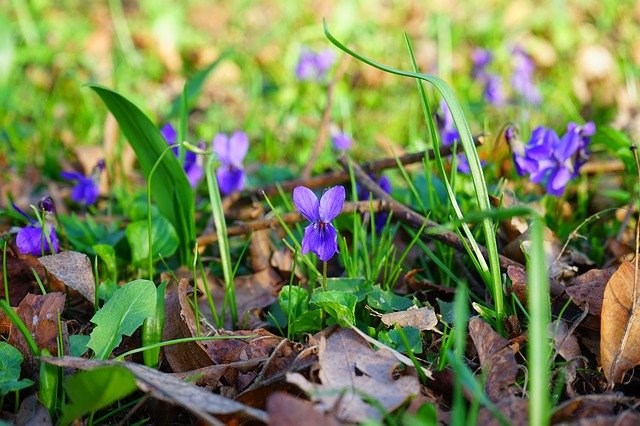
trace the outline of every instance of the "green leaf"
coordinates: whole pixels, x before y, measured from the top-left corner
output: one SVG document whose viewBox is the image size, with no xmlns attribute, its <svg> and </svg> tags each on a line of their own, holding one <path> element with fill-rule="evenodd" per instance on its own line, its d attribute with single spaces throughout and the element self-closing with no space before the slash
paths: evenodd
<svg viewBox="0 0 640 426">
<path fill-rule="evenodd" d="M 288 318 L 290 314 L 294 318 L 296 318 L 308 309 L 309 297 L 309 292 L 306 290 L 297 286 L 285 285 L 287 286 L 283 286 L 278 296 L 278 301 L 282 310 Z"/>
<path fill-rule="evenodd" d="M 303 312 L 291 325 L 293 335 L 306 332 L 316 332 L 322 329 L 322 309 L 313 309 Z"/>
<path fill-rule="evenodd" d="M 374 290 L 367 295 L 367 303 L 371 308 L 383 313 L 388 313 L 394 311 L 402 311 L 407 309 L 413 305 L 412 301 L 405 297 L 397 295 L 389 290 L 382 290 L 379 285 L 375 285 Z"/>
<path fill-rule="evenodd" d="M 102 244 L 97 244 L 92 247 L 96 254 L 105 265 L 106 270 L 109 277 L 112 281 L 117 282 L 117 267 L 115 249 L 112 245 Z"/>
<path fill-rule="evenodd" d="M 358 299 L 355 295 L 341 291 L 328 290 L 313 294 L 311 301 L 311 303 L 315 304 L 321 308 L 326 312 L 340 325 L 344 327 L 349 327 L 355 325 L 355 309 Z"/>
<path fill-rule="evenodd" d="M 388 331 L 383 330 L 378 333 L 378 340 L 387 345 L 403 353 L 408 353 L 407 349 L 404 344 L 400 333 L 395 328 Z M 401 327 L 406 337 L 409 342 L 411 351 L 415 354 L 421 354 L 423 349 L 421 335 L 419 330 L 414 327 Z"/>
<path fill-rule="evenodd" d="M 327 278 L 327 289 L 330 290 L 341 291 L 351 293 L 357 297 L 358 301 L 362 301 L 373 289 L 373 286 L 371 282 L 362 277 L 356 278 Z"/>
<path fill-rule="evenodd" d="M 71 356 L 80 357 L 88 350 L 87 343 L 89 342 L 90 336 L 86 335 L 69 335 L 70 352 Z"/>
<path fill-rule="evenodd" d="M 173 154 L 169 153 L 163 157 L 153 175 L 151 182 L 151 194 L 163 216 L 169 220 L 175 229 L 180 243 L 180 261 L 184 264 L 191 264 L 193 254 L 192 249 L 195 243 L 195 208 L 193 191 L 179 162 Z M 145 177 L 149 179 L 150 172 L 168 146 L 159 130 L 145 114 L 135 105 L 119 94 L 99 85 L 89 85 L 97 93 L 118 122 L 119 126 L 134 150 Z"/>
<path fill-rule="evenodd" d="M 31 380 L 27 379 L 20 380 L 21 366 L 23 361 L 23 357 L 19 350 L 5 342 L 0 342 L 0 396 L 6 395 L 10 392 L 19 390 L 30 386 L 34 383 Z"/>
<path fill-rule="evenodd" d="M 151 227 L 152 235 L 152 248 L 151 252 L 153 261 L 162 258 L 166 258 L 174 254 L 179 245 L 179 240 L 176 231 L 170 222 L 162 216 L 157 216 L 152 219 Z M 133 263 L 137 266 L 141 266 L 144 262 L 148 260 L 149 252 L 148 229 L 148 223 L 146 219 L 128 224 L 125 230 L 125 234 L 130 245 L 131 249 Z"/>
<path fill-rule="evenodd" d="M 129 336 L 143 323 L 144 319 L 154 315 L 156 298 L 156 287 L 152 281 L 140 279 L 128 283 L 118 289 L 105 305 L 95 314 L 91 320 L 96 326 L 92 333 L 87 346 L 93 350 L 97 359 L 105 359 L 111 354 L 112 350 L 120 344 L 123 335 Z"/>
<path fill-rule="evenodd" d="M 63 414 L 60 424 L 70 424 L 72 420 L 105 407 L 125 397 L 136 389 L 136 383 L 133 374 L 126 368 L 116 365 L 112 365 L 79 372 L 67 380 L 64 387 L 71 401 L 62 408 Z"/>
</svg>

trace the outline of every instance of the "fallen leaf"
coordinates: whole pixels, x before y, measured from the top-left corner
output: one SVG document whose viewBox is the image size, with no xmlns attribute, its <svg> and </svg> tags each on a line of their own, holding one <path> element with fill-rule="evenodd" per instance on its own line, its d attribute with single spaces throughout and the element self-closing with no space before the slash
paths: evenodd
<svg viewBox="0 0 640 426">
<path fill-rule="evenodd" d="M 312 402 L 296 398 L 284 392 L 275 392 L 268 397 L 267 404 L 267 410 L 271 426 L 296 426 L 304 424 L 322 426 L 338 426 L 339 423 L 330 415 L 321 413 L 315 409 Z"/>
<path fill-rule="evenodd" d="M 15 425 L 39 425 L 43 426 L 52 425 L 51 418 L 48 411 L 40 402 L 35 394 L 32 394 L 24 399 L 20 405 L 20 408 L 14 420 L 13 421 Z"/>
<path fill-rule="evenodd" d="M 434 308 L 428 307 L 414 308 L 416 307 L 403 311 L 390 313 L 381 315 L 380 320 L 390 328 L 396 324 L 402 327 L 406 327 L 409 326 L 414 327 L 421 331 L 431 330 L 439 323 L 435 313 Z"/>
<path fill-rule="evenodd" d="M 566 288 L 566 292 L 574 303 L 584 309 L 587 307 L 590 314 L 599 316 L 601 313 L 605 289 L 607 283 L 617 268 L 608 268 L 606 269 L 592 269 L 574 278 Z"/>
<path fill-rule="evenodd" d="M 496 402 L 496 406 L 508 421 L 510 426 L 526 426 L 529 424 L 528 419 L 528 402 L 526 399 L 512 395 L 502 398 Z M 476 424 L 486 426 L 501 426 L 502 424 L 488 409 L 483 408 L 479 411 Z"/>
<path fill-rule="evenodd" d="M 587 420 L 586 419 L 611 416 L 614 412 L 614 408 L 618 405 L 633 405 L 636 403 L 635 398 L 625 396 L 621 394 L 595 394 L 593 395 L 581 395 L 561 403 L 554 409 L 551 420 L 551 424 L 565 423 L 579 419 Z M 617 424 L 619 423 L 614 422 L 605 424 Z"/>
<path fill-rule="evenodd" d="M 513 349 L 509 345 L 508 341 L 495 332 L 490 326 L 479 317 L 472 317 L 469 322 L 469 334 L 477 349 L 483 374 L 486 378 L 485 389 L 487 394 L 492 401 L 497 402 L 502 399 L 513 395 L 518 368 Z"/>
<path fill-rule="evenodd" d="M 68 287 L 78 292 L 91 303 L 95 304 L 95 280 L 90 260 L 85 254 L 73 251 L 66 251 L 38 258 L 40 262 L 51 275 Z"/>
<path fill-rule="evenodd" d="M 558 319 L 549 324 L 549 335 L 553 337 L 555 351 L 563 357 L 566 361 L 570 361 L 581 356 L 582 355 L 578 340 L 574 334 L 570 334 L 566 322 L 561 319 Z"/>
<path fill-rule="evenodd" d="M 58 319 L 64 309 L 65 301 L 65 294 L 55 292 L 44 295 L 37 295 L 29 294 L 24 298 L 16 309 L 16 312 L 25 324 L 30 333 L 34 338 L 39 349 L 46 349 L 53 355 L 58 354 L 58 338 L 59 332 Z M 19 349 L 25 358 L 24 369 L 28 377 L 33 377 L 37 370 L 37 365 L 34 356 L 31 352 L 24 337 L 13 322 L 10 328 L 8 343 Z M 66 323 L 62 322 L 61 326 L 65 345 L 64 352 L 68 354 L 68 336 Z"/>
<path fill-rule="evenodd" d="M 633 264 L 625 260 L 611 277 L 606 285 L 601 314 L 601 328 L 600 351 L 601 363 L 604 374 L 610 385 L 621 382 L 625 372 L 632 368 L 640 363 L 640 317 L 638 313 L 638 290 L 634 284 L 635 269 Z"/>
<path fill-rule="evenodd" d="M 209 423 L 220 424 L 212 415 L 242 414 L 248 418 L 268 423 L 268 416 L 266 412 L 245 405 L 180 380 L 169 374 L 158 371 L 139 364 L 104 360 L 90 360 L 82 358 L 64 356 L 59 358 L 50 357 L 42 358 L 43 361 L 57 366 L 88 370 L 107 365 L 116 365 L 124 367 L 131 371 L 135 377 L 137 385 L 139 389 L 157 399 L 183 407 Z"/>
<path fill-rule="evenodd" d="M 397 377 L 399 363 L 394 355 L 386 349 L 375 351 L 352 329 L 338 329 L 326 338 L 321 339 L 318 353 L 321 385 L 309 382 L 301 375 L 296 373 L 288 374 L 287 379 L 307 392 L 318 403 L 317 408 L 323 412 L 334 411 L 338 420 L 346 422 L 378 421 L 382 419 L 381 406 L 386 411 L 393 411 L 409 398 L 418 394 L 421 389 L 416 375 L 401 375 Z M 380 407 L 375 407 L 364 402 L 362 395 L 367 395 L 377 401 Z"/>
</svg>

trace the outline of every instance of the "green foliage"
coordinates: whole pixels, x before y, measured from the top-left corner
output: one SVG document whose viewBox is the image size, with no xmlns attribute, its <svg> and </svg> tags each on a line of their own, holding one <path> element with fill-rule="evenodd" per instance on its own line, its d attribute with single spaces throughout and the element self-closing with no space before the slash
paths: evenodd
<svg viewBox="0 0 640 426">
<path fill-rule="evenodd" d="M 151 179 L 151 194 L 161 212 L 172 224 L 178 236 L 180 261 L 184 264 L 191 264 L 193 256 L 193 247 L 195 243 L 195 209 L 193 192 L 180 164 L 174 155 L 164 155 Z M 96 85 L 89 86 L 97 93 L 118 122 L 122 131 L 133 148 L 144 174 L 148 179 L 155 164 L 167 148 L 167 144 L 159 130 L 141 110 L 121 95 L 106 88 Z"/>
<path fill-rule="evenodd" d="M 31 386 L 34 383 L 28 379 L 24 379 L 20 380 L 21 369 L 21 365 L 23 361 L 23 357 L 19 350 L 5 342 L 0 342 L 0 396 L 6 395 L 10 392 L 17 391 Z"/>
<path fill-rule="evenodd" d="M 165 299 L 165 289 L 168 281 L 163 281 L 157 288 L 156 302 L 154 315 L 145 319 L 142 330 L 142 345 L 145 346 L 158 344 L 162 341 L 165 319 L 165 307 L 164 303 Z M 148 349 L 143 352 L 143 359 L 146 366 L 156 368 L 158 365 L 161 347 Z"/>
<path fill-rule="evenodd" d="M 70 352 L 71 356 L 80 357 L 88 350 L 87 343 L 89 342 L 90 336 L 88 335 L 69 335 Z"/>
<path fill-rule="evenodd" d="M 317 305 L 326 312 L 340 325 L 344 327 L 348 327 L 355 324 L 355 310 L 358 299 L 355 295 L 341 291 L 328 290 L 326 291 L 318 291 L 314 293 L 310 301 L 311 305 Z"/>
<path fill-rule="evenodd" d="M 174 254 L 178 248 L 180 243 L 175 229 L 169 221 L 162 216 L 158 215 L 153 217 L 151 221 L 151 228 L 152 242 L 151 255 L 153 262 L 163 258 L 167 258 Z M 133 264 L 138 267 L 142 266 L 144 262 L 148 260 L 149 254 L 149 229 L 147 220 L 140 220 L 128 224 L 125 230 L 125 234 L 130 245 Z"/>
<path fill-rule="evenodd" d="M 126 368 L 116 365 L 110 365 L 76 373 L 67 379 L 64 387 L 69 398 L 69 402 L 63 406 L 60 424 L 69 424 L 73 420 L 86 414 L 94 412 L 109 405 L 130 394 L 136 389 L 136 383 L 133 374 Z"/>
<path fill-rule="evenodd" d="M 74 249 L 92 255 L 98 254 L 95 250 L 94 246 L 99 245 L 113 246 L 117 245 L 124 236 L 124 232 L 120 228 L 120 224 L 116 221 L 108 223 L 97 223 L 92 216 L 87 215 L 81 220 L 77 215 L 73 214 L 69 216 L 60 216 L 59 219 L 65 231 L 65 234 Z"/>
<path fill-rule="evenodd" d="M 407 353 L 408 349 L 406 348 L 401 335 L 399 331 L 395 329 L 392 329 L 388 331 L 383 330 L 378 333 L 378 340 L 387 345 L 399 351 L 400 352 Z M 402 330 L 410 345 L 409 350 L 415 354 L 421 354 L 423 349 L 422 341 L 422 337 L 419 330 L 414 327 L 403 327 Z"/>
<path fill-rule="evenodd" d="M 96 325 L 86 346 L 93 350 L 95 358 L 102 359 L 108 358 L 114 348 L 120 344 L 123 335 L 129 336 L 142 324 L 145 319 L 154 315 L 156 302 L 156 288 L 152 281 L 139 279 L 126 284 L 116 291 L 106 304 L 95 314 L 90 321 Z"/>
</svg>

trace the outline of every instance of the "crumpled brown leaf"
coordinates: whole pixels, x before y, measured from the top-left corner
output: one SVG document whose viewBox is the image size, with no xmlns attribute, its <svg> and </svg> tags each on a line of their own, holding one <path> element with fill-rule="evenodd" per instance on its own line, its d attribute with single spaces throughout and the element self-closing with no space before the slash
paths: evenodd
<svg viewBox="0 0 640 426">
<path fill-rule="evenodd" d="M 317 408 L 322 411 L 334 411 L 338 420 L 346 422 L 360 422 L 366 420 L 380 420 L 382 416 L 380 410 L 364 402 L 362 395 L 366 394 L 375 399 L 387 411 L 392 411 L 409 398 L 418 394 L 421 389 L 416 375 L 402 375 L 396 378 L 394 373 L 399 364 L 395 356 L 385 348 L 374 351 L 353 329 L 339 329 L 325 339 L 321 339 L 318 356 L 320 369 L 319 375 L 322 385 L 311 383 L 301 375 L 296 373 L 287 375 L 287 380 L 304 390 L 318 403 Z"/>
<path fill-rule="evenodd" d="M 486 378 L 485 389 L 487 394 L 492 401 L 497 402 L 514 394 L 514 389 L 518 368 L 513 349 L 509 346 L 508 341 L 495 332 L 490 326 L 479 317 L 472 317 L 469 322 L 469 334 L 477 349 L 480 362 L 484 375 Z"/>
<path fill-rule="evenodd" d="M 39 349 L 46 349 L 53 355 L 58 355 L 58 319 L 65 307 L 65 294 L 55 292 L 44 295 L 28 294 L 16 308 L 16 312 L 25 324 L 33 337 Z M 10 327 L 8 343 L 20 350 L 25 360 L 24 368 L 27 375 L 34 377 L 37 371 L 37 363 L 24 337 L 13 322 Z M 65 345 L 63 351 L 68 352 L 68 335 L 66 323 L 62 322 L 61 326 Z"/>
<path fill-rule="evenodd" d="M 88 257 L 83 253 L 72 251 L 66 251 L 55 254 L 39 257 L 39 261 L 52 276 L 68 287 L 78 292 L 91 303 L 95 304 L 95 280 L 91 263 Z"/>
<path fill-rule="evenodd" d="M 45 357 L 42 361 L 59 366 L 87 370 L 106 365 L 118 365 L 129 369 L 135 377 L 138 388 L 157 399 L 181 406 L 211 424 L 220 424 L 212 415 L 219 415 L 240 414 L 252 419 L 267 423 L 269 418 L 264 411 L 253 408 L 216 394 L 207 391 L 197 386 L 182 381 L 169 374 L 158 371 L 139 364 L 128 362 L 120 362 L 105 360 L 91 360 L 73 357 Z"/>
<path fill-rule="evenodd" d="M 601 311 L 605 288 L 608 281 L 616 270 L 616 268 L 609 268 L 605 269 L 592 269 L 574 278 L 566 288 L 566 292 L 574 303 L 584 309 L 588 306 L 588 312 L 593 315 L 600 315 Z"/>
<path fill-rule="evenodd" d="M 402 311 L 389 313 L 381 315 L 380 320 L 386 325 L 390 327 L 396 324 L 402 327 L 409 326 L 414 327 L 422 331 L 431 330 L 438 324 L 438 320 L 435 311 L 432 307 L 422 307 L 420 308 L 414 307 L 404 311 Z"/>
<path fill-rule="evenodd" d="M 312 402 L 296 398 L 284 392 L 275 392 L 269 396 L 267 404 L 267 412 L 268 412 L 271 426 L 295 426 L 307 424 L 307 425 L 326 426 L 338 426 L 339 424 L 332 416 L 318 412 L 315 408 Z"/>
<path fill-rule="evenodd" d="M 621 382 L 625 372 L 632 368 L 640 363 L 640 314 L 638 306 L 639 300 L 640 283 L 634 283 L 635 268 L 633 264 L 625 260 L 609 280 L 605 289 L 604 297 L 601 314 L 601 326 L 600 355 L 603 372 L 610 385 Z"/>
</svg>

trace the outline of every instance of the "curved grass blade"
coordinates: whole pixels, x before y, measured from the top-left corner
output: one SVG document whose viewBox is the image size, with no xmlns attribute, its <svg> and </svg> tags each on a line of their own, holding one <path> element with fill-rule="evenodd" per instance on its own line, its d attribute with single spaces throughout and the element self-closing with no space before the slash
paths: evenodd
<svg viewBox="0 0 640 426">
<path fill-rule="evenodd" d="M 191 264 L 193 255 L 192 247 L 195 243 L 195 208 L 193 191 L 179 162 L 173 155 L 166 155 L 161 160 L 151 179 L 152 196 L 160 211 L 171 223 L 177 232 L 180 242 L 179 257 L 182 264 Z M 100 97 L 117 121 L 122 131 L 134 150 L 144 175 L 148 179 L 154 165 L 160 158 L 167 145 L 159 130 L 152 122 L 138 107 L 118 93 L 99 85 L 89 85 Z"/>
<path fill-rule="evenodd" d="M 416 79 L 430 83 L 436 88 L 447 104 L 451 112 L 454 123 L 458 130 L 461 143 L 469 164 L 477 202 L 480 210 L 485 211 L 491 208 L 485 181 L 479 158 L 473 141 L 473 137 L 460 105 L 456 98 L 452 88 L 443 80 L 437 76 L 400 70 L 381 64 L 355 52 L 344 45 L 331 34 L 325 20 L 324 25 L 324 34 L 335 46 L 357 59 L 377 69 L 393 74 Z M 482 223 L 489 260 L 489 271 L 495 306 L 497 324 L 501 328 L 505 314 L 500 272 L 499 259 L 493 220 L 485 218 Z"/>
</svg>

